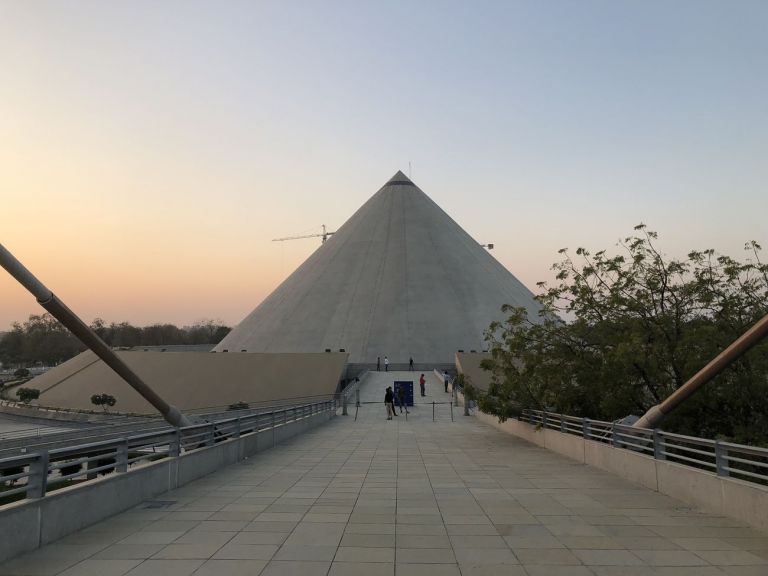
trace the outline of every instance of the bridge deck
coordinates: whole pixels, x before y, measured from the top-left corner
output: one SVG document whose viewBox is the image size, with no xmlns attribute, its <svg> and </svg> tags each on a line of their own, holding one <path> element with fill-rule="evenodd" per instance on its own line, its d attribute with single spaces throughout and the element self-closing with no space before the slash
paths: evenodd
<svg viewBox="0 0 768 576">
<path fill-rule="evenodd" d="M 382 388 L 403 373 L 374 374 L 364 384 L 361 397 L 379 404 L 363 404 L 355 423 L 353 406 L 349 415 L 297 437 L 281 446 L 172 492 L 1 566 L 0 574 L 161 575 L 382 575 L 628 576 L 695 575 L 765 576 L 768 572 L 768 536 L 727 518 L 704 514 L 667 497 L 524 442 L 456 412 L 453 424 L 446 404 L 438 406 L 434 423 L 431 406 L 419 402 L 447 401 L 448 396 L 431 376 L 426 399 L 418 398 L 408 417 L 385 420 Z"/>
</svg>

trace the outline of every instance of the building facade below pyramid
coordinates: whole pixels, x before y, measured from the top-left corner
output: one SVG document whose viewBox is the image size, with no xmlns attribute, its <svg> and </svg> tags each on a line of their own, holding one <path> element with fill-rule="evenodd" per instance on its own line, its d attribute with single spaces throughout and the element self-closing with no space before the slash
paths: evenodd
<svg viewBox="0 0 768 576">
<path fill-rule="evenodd" d="M 418 364 L 452 364 L 457 350 L 483 350 L 484 332 L 492 321 L 504 319 L 500 309 L 503 304 L 524 306 L 534 318 L 540 309 L 532 293 L 402 173 L 398 173 L 372 197 L 332 236 L 232 331 L 213 351 L 220 352 L 318 352 L 343 349 L 350 354 L 349 363 L 373 364 L 387 356 L 392 363 L 407 363 L 411 357 Z"/>
</svg>

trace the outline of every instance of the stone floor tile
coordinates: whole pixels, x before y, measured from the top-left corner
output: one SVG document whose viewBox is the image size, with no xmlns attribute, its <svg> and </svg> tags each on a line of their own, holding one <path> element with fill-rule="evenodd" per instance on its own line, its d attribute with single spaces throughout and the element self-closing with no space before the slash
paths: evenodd
<svg viewBox="0 0 768 576">
<path fill-rule="evenodd" d="M 750 566 L 746 565 L 744 566 L 724 566 L 718 567 L 721 571 L 729 576 L 765 576 L 766 572 L 763 566 L 755 565 Z M 664 576 L 672 576 L 672 574 Z"/>
<path fill-rule="evenodd" d="M 267 564 L 265 560 L 253 560 L 249 559 L 243 560 L 226 560 L 212 559 L 207 561 L 199 568 L 194 572 L 194 576 L 258 576 Z"/>
<path fill-rule="evenodd" d="M 448 536 L 442 535 L 432 535 L 404 534 L 398 533 L 396 537 L 396 546 L 398 549 L 431 548 L 451 548 L 451 542 Z"/>
<path fill-rule="evenodd" d="M 750 552 L 741 550 L 724 550 L 722 551 L 714 550 L 708 551 L 696 551 L 695 554 L 702 558 L 712 565 L 719 566 L 756 565 L 763 565 L 767 575 L 768 573 L 768 560 L 760 557 Z"/>
<path fill-rule="evenodd" d="M 398 548 L 396 551 L 396 564 L 416 564 L 420 563 L 431 564 L 456 564 L 455 556 L 451 548 Z"/>
<path fill-rule="evenodd" d="M 332 561 L 336 553 L 337 547 L 333 546 L 289 545 L 285 544 L 279 548 L 274 558 L 276 560 L 308 561 L 328 562 Z"/>
<path fill-rule="evenodd" d="M 118 544 L 169 544 L 185 534 L 182 532 L 163 532 L 143 531 L 131 535 L 119 541 Z"/>
<path fill-rule="evenodd" d="M 345 533 L 341 541 L 340 546 L 345 547 L 362 547 L 385 548 L 395 548 L 395 536 L 386 534 L 355 534 Z"/>
<path fill-rule="evenodd" d="M 739 548 L 719 538 L 670 538 L 670 541 L 684 550 L 738 550 Z"/>
<path fill-rule="evenodd" d="M 208 559 L 222 547 L 221 543 L 213 542 L 215 543 L 205 543 L 183 544 L 172 543 L 164 547 L 151 558 L 156 559 Z"/>
<path fill-rule="evenodd" d="M 445 525 L 441 524 L 427 525 L 429 524 L 398 524 L 396 527 L 396 534 L 406 536 L 406 535 L 437 536 L 445 535 L 448 533 Z"/>
<path fill-rule="evenodd" d="M 299 521 L 252 521 L 243 528 L 243 531 L 268 532 L 279 532 L 290 533 L 295 528 Z"/>
<path fill-rule="evenodd" d="M 573 554 L 579 558 L 585 565 L 630 566 L 642 565 L 643 563 L 637 556 L 630 552 L 625 550 L 572 550 Z"/>
<path fill-rule="evenodd" d="M 242 559 L 265 560 L 269 560 L 274 556 L 278 549 L 278 545 L 258 544 L 240 544 L 228 543 L 219 549 L 213 556 L 214 559 L 227 559 L 231 560 Z"/>
<path fill-rule="evenodd" d="M 225 534 L 226 537 L 232 536 L 232 538 L 228 541 L 233 544 L 264 544 L 281 545 L 289 535 L 289 533 L 279 532 L 240 532 L 233 535 L 230 533 Z"/>
<path fill-rule="evenodd" d="M 510 565 L 516 565 L 520 563 L 517 558 L 508 548 L 502 549 L 497 548 L 483 549 L 475 549 L 463 548 L 461 549 L 453 549 L 456 559 L 464 572 L 465 567 L 485 565 L 495 565 L 499 564 Z"/>
<path fill-rule="evenodd" d="M 60 576 L 122 576 L 144 560 L 138 559 L 87 559 L 60 573 Z"/>
<path fill-rule="evenodd" d="M 396 532 L 396 525 L 392 523 L 390 524 L 365 524 L 353 523 L 349 522 L 345 527 L 345 534 L 390 534 L 394 535 Z"/>
<path fill-rule="evenodd" d="M 652 566 L 703 566 L 708 564 L 701 557 L 691 552 L 682 550 L 642 550 L 632 549 L 631 552 L 646 564 Z"/>
<path fill-rule="evenodd" d="M 141 531 L 152 532 L 185 532 L 196 527 L 201 521 L 191 520 L 159 520 L 148 525 Z"/>
<path fill-rule="evenodd" d="M 328 576 L 394 576 L 395 571 L 395 567 L 393 563 L 379 563 L 357 562 L 338 562 L 334 561 L 331 566 Z"/>
<path fill-rule="evenodd" d="M 594 572 L 585 566 L 579 565 L 525 565 L 525 573 L 529 576 L 594 576 Z M 645 575 L 622 575 L 617 573 L 610 576 L 656 576 L 649 573 Z"/>
<path fill-rule="evenodd" d="M 656 568 L 648 566 L 591 566 L 587 569 L 597 576 L 659 576 L 658 570 L 663 570 L 663 568 Z M 702 576 L 715 576 L 705 572 Z M 716 576 L 723 576 L 721 573 Z M 706 566 L 701 568 L 706 570 Z M 691 576 L 700 576 L 698 575 L 688 575 Z M 682 568 L 683 571 L 688 568 Z"/>
<path fill-rule="evenodd" d="M 345 547 L 339 547 L 334 558 L 334 562 L 372 563 L 394 563 L 395 557 L 395 548 Z"/>
<path fill-rule="evenodd" d="M 580 565 L 583 563 L 573 553 L 563 548 L 548 549 L 528 548 L 522 549 L 513 549 L 512 551 L 521 563 L 526 566 L 531 565 Z"/>
<path fill-rule="evenodd" d="M 609 550 L 614 549 L 618 550 L 628 548 L 618 539 L 605 536 L 558 536 L 557 539 L 568 548 L 573 549 L 596 549 Z"/>
<path fill-rule="evenodd" d="M 262 512 L 256 516 L 253 522 L 299 522 L 305 514 L 298 512 Z"/>
<path fill-rule="evenodd" d="M 514 550 L 521 549 L 544 549 L 565 548 L 565 545 L 558 539 L 551 535 L 549 536 L 534 536 L 528 537 L 508 536 L 504 536 L 504 540 L 506 541 L 508 546 Z"/>
<path fill-rule="evenodd" d="M 142 559 L 142 560 L 150 558 L 167 545 L 164 544 L 116 544 L 103 549 L 92 557 L 95 559 L 112 559 L 119 560 Z"/>
<path fill-rule="evenodd" d="M 0 567 L 0 575 L 5 576 L 52 576 L 58 574 L 62 571 L 80 562 L 80 560 L 75 558 L 66 559 L 56 558 L 41 558 L 35 557 L 34 553 L 23 555 L 5 562 Z"/>
<path fill-rule="evenodd" d="M 236 520 L 217 520 L 206 520 L 198 523 L 191 531 L 194 532 L 212 532 L 216 533 L 225 532 L 238 532 L 244 529 L 250 522 L 243 520 L 234 521 Z"/>
<path fill-rule="evenodd" d="M 499 535 L 504 536 L 528 538 L 545 537 L 549 538 L 553 536 L 551 532 L 543 524 L 523 524 L 519 525 L 513 524 L 496 524 L 494 527 L 496 531 Z"/>
<path fill-rule="evenodd" d="M 461 573 L 457 565 L 423 564 L 419 563 L 411 564 L 404 564 L 398 563 L 396 566 L 396 574 L 399 576 L 461 576 Z"/>
<path fill-rule="evenodd" d="M 331 562 L 309 561 L 273 561 L 268 563 L 259 576 L 326 576 L 330 568 Z"/>
<path fill-rule="evenodd" d="M 657 566 L 653 572 L 653 576 L 723 576 L 724 572 L 719 568 L 712 566 Z M 755 576 L 754 574 L 738 575 L 741 576 Z M 598 567 L 593 567 L 594 571 Z M 764 576 L 761 572 L 760 576 Z M 754 566 L 749 567 L 754 569 Z"/>
<path fill-rule="evenodd" d="M 199 567 L 203 564 L 204 560 L 155 560 L 151 559 L 143 562 L 125 574 L 129 576 L 190 576 Z"/>
</svg>

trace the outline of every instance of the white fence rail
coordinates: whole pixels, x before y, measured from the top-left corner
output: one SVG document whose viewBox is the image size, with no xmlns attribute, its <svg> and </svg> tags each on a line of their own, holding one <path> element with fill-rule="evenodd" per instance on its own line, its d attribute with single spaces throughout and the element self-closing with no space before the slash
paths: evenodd
<svg viewBox="0 0 768 576">
<path fill-rule="evenodd" d="M 0 492 L 0 505 L 12 501 L 43 498 L 48 492 L 75 484 L 87 483 L 100 475 L 125 473 L 131 469 L 146 463 L 166 458 L 178 457 L 183 453 L 214 445 L 225 440 L 276 428 L 313 415 L 336 410 L 337 402 L 335 398 L 321 400 L 231 417 L 181 428 L 165 427 L 145 433 L 133 433 L 115 438 L 51 449 L 41 449 L 32 453 L 13 456 L 0 459 L 0 486 L 5 489 Z"/>
<path fill-rule="evenodd" d="M 768 449 L 682 435 L 651 429 L 638 428 L 613 422 L 600 421 L 554 413 L 534 410 L 524 410 L 520 419 L 533 425 L 555 430 L 599 442 L 645 454 L 654 458 L 709 471 L 723 477 L 731 477 L 768 486 Z"/>
</svg>

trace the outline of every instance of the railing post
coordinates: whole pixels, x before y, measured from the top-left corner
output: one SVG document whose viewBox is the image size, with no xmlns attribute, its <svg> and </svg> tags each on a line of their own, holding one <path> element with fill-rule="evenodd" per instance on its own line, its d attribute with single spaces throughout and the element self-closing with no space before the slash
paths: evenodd
<svg viewBox="0 0 768 576">
<path fill-rule="evenodd" d="M 346 394 L 342 393 L 342 415 L 346 416 L 347 414 L 348 416 L 347 407 L 347 398 Z"/>
<path fill-rule="evenodd" d="M 728 452 L 726 447 L 722 445 L 719 440 L 715 440 L 715 457 L 716 471 L 718 476 L 729 477 L 728 462 Z"/>
<path fill-rule="evenodd" d="M 450 409 L 451 419 L 452 423 L 454 421 L 453 408 L 453 403 L 450 403 Z"/>
<path fill-rule="evenodd" d="M 123 473 L 127 472 L 128 468 L 128 439 L 124 438 L 117 447 L 116 451 L 115 460 L 115 467 L 114 469 L 115 473 Z"/>
<path fill-rule="evenodd" d="M 658 429 L 654 428 L 652 432 L 654 458 L 658 460 L 666 460 L 665 448 L 665 442 L 663 437 L 659 433 Z"/>
<path fill-rule="evenodd" d="M 91 470 L 99 466 L 98 460 L 92 460 L 88 459 L 90 460 L 86 463 L 86 473 L 87 471 L 86 478 L 88 480 L 92 480 L 98 478 L 98 472 L 91 472 Z M 91 453 L 87 455 L 90 458 L 99 455 Z"/>
<path fill-rule="evenodd" d="M 432 404 L 432 413 L 433 423 L 435 420 L 435 401 L 433 401 Z"/>
<path fill-rule="evenodd" d="M 560 414 L 560 430 L 562 433 L 566 433 L 566 425 L 565 416 L 562 414 Z"/>
<path fill-rule="evenodd" d="M 583 438 L 588 439 L 590 436 L 590 422 L 588 418 L 582 418 L 582 434 Z"/>
<path fill-rule="evenodd" d="M 616 423 L 612 421 L 611 426 L 611 443 L 614 447 L 618 447 L 618 437 L 616 431 Z"/>
<path fill-rule="evenodd" d="M 175 428 L 173 435 L 173 439 L 169 442 L 168 453 L 168 457 L 179 457 L 181 452 L 181 431 L 179 428 Z"/>
<path fill-rule="evenodd" d="M 213 446 L 215 443 L 215 427 L 214 423 L 209 425 L 209 430 L 207 434 L 207 438 L 205 444 L 205 445 L 209 446 Z"/>
<path fill-rule="evenodd" d="M 240 438 L 241 436 L 241 417 L 237 417 L 237 418 L 235 422 L 235 428 L 234 437 L 236 438 Z"/>
<path fill-rule="evenodd" d="M 42 449 L 38 454 L 36 460 L 29 464 L 29 475 L 27 479 L 27 486 L 26 497 L 29 499 L 41 498 L 45 496 L 47 487 L 47 481 L 49 462 L 49 455 L 47 449 Z"/>
</svg>

